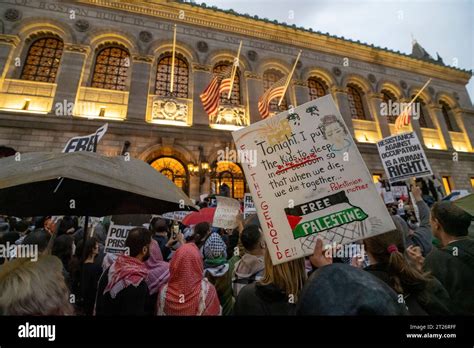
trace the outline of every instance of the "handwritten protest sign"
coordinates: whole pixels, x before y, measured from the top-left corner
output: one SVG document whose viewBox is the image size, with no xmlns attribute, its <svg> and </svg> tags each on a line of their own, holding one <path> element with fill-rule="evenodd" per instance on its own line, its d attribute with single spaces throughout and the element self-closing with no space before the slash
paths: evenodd
<svg viewBox="0 0 474 348">
<path fill-rule="evenodd" d="M 255 204 L 262 229 L 274 264 L 278 264 L 313 253 L 317 238 L 322 238 L 324 243 L 347 243 L 392 230 L 394 225 L 376 188 L 361 156 L 331 96 L 328 95 L 300 106 L 292 110 L 261 121 L 233 133 L 237 149 L 244 154 L 243 168 Z M 251 162 L 244 159 L 249 150 L 256 152 L 258 165 L 253 166 Z"/>
<path fill-rule="evenodd" d="M 96 132 L 92 134 L 84 136 L 80 136 L 71 138 L 67 143 L 62 152 L 66 153 L 73 152 L 84 151 L 93 152 L 95 151 L 95 147 L 104 135 L 108 128 L 108 124 L 106 124 L 98 128 Z"/>
<path fill-rule="evenodd" d="M 105 243 L 105 249 L 104 249 L 106 253 L 125 253 L 126 251 L 125 242 L 129 232 L 132 229 L 136 226 L 131 226 L 117 225 L 111 224 L 109 229 Z"/>
<path fill-rule="evenodd" d="M 181 222 L 184 218 L 186 216 L 192 212 L 190 211 L 175 211 L 171 212 L 168 212 L 161 215 L 162 218 L 176 221 Z"/>
<path fill-rule="evenodd" d="M 247 192 L 244 196 L 244 214 L 243 218 L 246 219 L 248 216 L 249 215 L 256 213 L 256 210 L 255 205 L 253 201 L 252 195 L 248 193 Z"/>
<path fill-rule="evenodd" d="M 217 202 L 217 207 L 214 216 L 212 226 L 215 227 L 227 229 L 232 229 L 237 227 L 237 216 L 240 212 L 240 205 L 239 201 L 231 198 L 220 196 L 216 196 Z"/>
<path fill-rule="evenodd" d="M 421 177 L 433 175 L 431 168 L 421 145 L 415 132 L 409 132 L 388 137 L 383 139 L 377 143 L 378 151 L 386 173 L 390 183 L 398 182 L 415 177 Z"/>
</svg>

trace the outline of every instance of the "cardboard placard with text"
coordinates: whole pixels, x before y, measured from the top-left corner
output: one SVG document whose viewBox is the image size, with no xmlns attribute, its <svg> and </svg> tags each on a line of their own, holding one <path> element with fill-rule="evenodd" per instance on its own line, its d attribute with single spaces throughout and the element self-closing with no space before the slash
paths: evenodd
<svg viewBox="0 0 474 348">
<path fill-rule="evenodd" d="M 410 132 L 386 137 L 377 143 L 378 151 L 388 179 L 390 183 L 402 181 L 412 178 L 416 178 L 433 175 L 430 165 L 417 136 L 415 132 Z"/>
<path fill-rule="evenodd" d="M 212 226 L 215 227 L 227 229 L 232 229 L 237 227 L 237 217 L 240 212 L 240 203 L 236 199 L 220 196 L 216 196 L 217 201 L 217 205 L 214 216 Z"/>
<path fill-rule="evenodd" d="M 119 225 L 111 224 L 108 231 L 105 243 L 105 247 L 104 251 L 107 253 L 125 253 L 127 249 L 125 246 L 125 242 L 128 235 L 129 231 L 137 226 L 131 226 Z"/>
<path fill-rule="evenodd" d="M 244 212 L 243 216 L 244 220 L 250 215 L 256 213 L 256 210 L 254 202 L 251 194 L 247 193 L 245 193 L 244 196 Z"/>
<path fill-rule="evenodd" d="M 324 244 L 344 244 L 393 230 L 395 227 L 381 197 L 374 186 L 371 176 L 331 96 L 328 95 L 254 124 L 233 133 L 236 148 L 240 153 L 241 162 L 257 211 L 260 222 L 273 263 L 278 264 L 308 255 L 313 253 L 317 238 L 321 238 Z M 257 165 L 253 166 L 254 161 L 245 161 L 250 155 L 257 156 Z"/>
</svg>

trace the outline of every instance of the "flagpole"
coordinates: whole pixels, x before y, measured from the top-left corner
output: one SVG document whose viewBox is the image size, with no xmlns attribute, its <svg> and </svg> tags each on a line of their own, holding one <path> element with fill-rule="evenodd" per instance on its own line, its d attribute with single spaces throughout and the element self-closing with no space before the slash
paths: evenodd
<svg viewBox="0 0 474 348">
<path fill-rule="evenodd" d="M 400 114 L 401 115 L 406 112 L 408 111 L 411 106 L 416 100 L 423 91 L 428 85 L 431 82 L 432 78 L 430 78 L 418 92 L 412 99 L 409 103 Z M 397 126 L 398 123 L 396 121 L 395 127 L 396 125 L 396 130 L 398 130 L 403 127 L 400 126 Z"/>
<path fill-rule="evenodd" d="M 232 71 L 231 77 L 230 88 L 228 94 L 227 99 L 230 99 L 232 92 L 235 75 L 237 70 L 238 64 L 234 61 Z M 241 39 L 239 46 L 236 58 L 237 58 L 237 63 L 239 62 L 239 59 L 242 46 L 242 41 Z"/>
<path fill-rule="evenodd" d="M 290 74 L 289 73 L 288 79 L 285 85 L 284 91 L 278 103 L 278 106 L 280 106 L 285 95 L 290 82 L 295 69 L 300 57 L 302 50 L 300 50 L 297 57 L 293 67 Z"/>
<path fill-rule="evenodd" d="M 170 92 L 173 93 L 174 77 L 175 56 L 176 37 L 176 32 L 177 26 L 175 23 L 174 25 L 173 44 L 172 49 L 172 53 L 171 72 L 171 79 Z"/>
</svg>

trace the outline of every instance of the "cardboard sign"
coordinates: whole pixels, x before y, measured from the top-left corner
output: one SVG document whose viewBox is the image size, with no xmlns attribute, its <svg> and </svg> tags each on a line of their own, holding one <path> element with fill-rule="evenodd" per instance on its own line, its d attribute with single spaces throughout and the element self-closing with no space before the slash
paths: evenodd
<svg viewBox="0 0 474 348">
<path fill-rule="evenodd" d="M 405 186 L 392 186 L 391 189 L 392 192 L 394 197 L 397 199 L 401 198 L 406 199 L 408 199 L 408 188 Z"/>
<path fill-rule="evenodd" d="M 388 137 L 383 139 L 377 143 L 379 154 L 389 181 L 391 183 L 402 181 L 413 177 L 417 178 L 426 176 L 433 175 L 430 165 L 415 132 L 409 132 Z"/>
<path fill-rule="evenodd" d="M 256 213 L 256 210 L 255 205 L 253 201 L 252 195 L 248 193 L 247 192 L 244 196 L 244 211 L 243 216 L 244 220 L 250 215 Z"/>
<path fill-rule="evenodd" d="M 125 253 L 127 249 L 125 246 L 125 242 L 128 235 L 129 231 L 137 226 L 133 226 L 117 225 L 111 224 L 108 231 L 107 236 L 105 243 L 105 247 L 104 251 L 107 253 Z"/>
<path fill-rule="evenodd" d="M 186 216 L 192 212 L 193 211 L 176 211 L 172 212 L 168 212 L 161 215 L 162 218 L 176 221 L 181 222 L 184 218 Z"/>
<path fill-rule="evenodd" d="M 384 189 L 383 192 L 383 199 L 385 204 L 388 204 L 395 203 L 395 201 L 394 196 L 392 191 L 388 191 Z"/>
<path fill-rule="evenodd" d="M 109 124 L 106 124 L 101 127 L 94 133 L 86 136 L 80 136 L 71 138 L 67 143 L 62 152 L 65 153 L 75 152 L 82 151 L 94 152 L 96 146 L 106 132 Z"/>
<path fill-rule="evenodd" d="M 257 211 L 260 222 L 273 263 L 277 264 L 305 256 L 313 253 L 317 238 L 321 238 L 325 244 L 334 243 L 344 244 L 393 230 L 395 227 L 381 197 L 374 186 L 371 176 L 331 96 L 327 95 L 291 110 L 261 121 L 233 133 L 236 149 L 242 153 L 242 165 Z M 254 161 L 245 161 L 249 153 L 258 158 L 257 165 L 253 165 Z"/>
<path fill-rule="evenodd" d="M 239 201 L 231 198 L 220 196 L 216 196 L 217 202 L 217 207 L 214 216 L 212 226 L 215 227 L 227 229 L 233 229 L 237 227 L 237 217 L 240 212 L 240 205 Z"/>
</svg>

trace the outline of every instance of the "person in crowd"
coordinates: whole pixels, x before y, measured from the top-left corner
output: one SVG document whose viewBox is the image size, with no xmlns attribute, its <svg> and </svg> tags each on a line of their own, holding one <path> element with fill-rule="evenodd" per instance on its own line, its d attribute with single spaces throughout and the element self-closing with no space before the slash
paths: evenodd
<svg viewBox="0 0 474 348">
<path fill-rule="evenodd" d="M 442 185 L 439 179 L 434 175 L 432 177 L 435 188 L 439 194 L 438 198 L 441 199 L 443 198 L 445 194 L 444 194 Z"/>
<path fill-rule="evenodd" d="M 170 263 L 170 276 L 168 284 L 164 285 L 160 291 L 157 304 L 157 315 L 186 316 L 199 316 L 203 315 L 210 316 L 221 315 L 221 309 L 216 289 L 203 275 L 204 268 L 201 254 L 195 243 L 187 243 L 179 248 Z"/>
<path fill-rule="evenodd" d="M 206 241 L 203 248 L 204 258 L 204 276 L 208 279 L 210 283 L 214 285 L 216 289 L 222 309 L 222 315 L 231 315 L 232 313 L 234 303 L 234 299 L 232 295 L 231 280 L 231 275 L 229 272 L 229 264 L 227 260 L 226 249 L 226 245 L 218 233 L 212 233 Z"/>
<path fill-rule="evenodd" d="M 364 240 L 364 244 L 369 260 L 369 266 L 363 269 L 372 274 L 383 281 L 393 289 L 399 296 L 402 295 L 404 300 L 411 315 L 445 315 L 450 314 L 450 299 L 446 290 L 437 279 L 426 273 L 421 272 L 414 266 L 410 264 L 405 254 L 405 247 L 401 230 L 395 230 L 390 232 L 371 237 Z"/>
<path fill-rule="evenodd" d="M 296 313 L 298 315 L 406 315 L 407 313 L 405 306 L 399 303 L 397 294 L 386 284 L 369 273 L 347 264 L 339 263 L 320 265 L 318 269 L 312 273 L 303 289 L 297 304 Z M 322 241 L 319 246 L 322 247 Z M 312 255 L 311 259 L 315 260 Z"/>
<path fill-rule="evenodd" d="M 71 269 L 71 262 L 74 251 L 75 246 L 73 237 L 67 234 L 62 234 L 64 235 L 59 236 L 54 239 L 52 250 L 52 254 L 58 257 L 62 261 L 63 265 L 63 272 L 66 283 L 71 291 L 72 289 L 72 278 L 70 273 Z"/>
<path fill-rule="evenodd" d="M 43 229 L 44 228 L 39 228 L 28 234 L 24 239 L 22 244 L 27 245 L 36 245 L 38 250 L 38 254 L 43 254 L 46 250 L 50 241 L 51 237 L 50 233 Z"/>
<path fill-rule="evenodd" d="M 468 230 L 471 223 L 472 216 L 452 202 L 446 201 L 442 201 L 434 204 L 431 210 L 431 224 L 434 236 L 440 241 L 440 248 L 434 250 L 426 256 L 424 264 L 425 269 L 433 274 L 444 286 L 447 290 L 451 298 L 453 314 L 460 315 L 466 314 L 473 315 L 474 311 L 474 240 L 468 237 Z"/>
<path fill-rule="evenodd" d="M 62 263 L 57 257 L 49 255 L 42 255 L 36 261 L 26 258 L 19 258 L 11 261 L 0 267 L 0 315 L 21 316 L 25 315 L 32 316 L 74 315 L 73 308 L 69 301 L 69 292 L 62 273 Z"/>
<path fill-rule="evenodd" d="M 207 222 L 203 222 L 196 224 L 194 227 L 194 234 L 193 243 L 200 249 L 202 254 L 202 248 L 205 242 L 211 233 L 211 227 L 209 223 Z"/>
<path fill-rule="evenodd" d="M 438 192 L 435 186 L 434 181 L 429 178 L 427 179 L 429 191 L 431 195 L 434 199 L 436 201 L 438 201 Z"/>
<path fill-rule="evenodd" d="M 99 243 L 95 237 L 87 238 L 83 252 L 82 272 L 81 281 L 81 295 L 83 302 L 84 315 L 93 315 L 93 312 L 97 287 L 102 271 L 101 266 L 96 263 L 95 260 L 99 253 Z"/>
<path fill-rule="evenodd" d="M 72 216 L 64 216 L 59 222 L 57 233 L 58 237 L 59 236 L 64 234 L 73 235 L 76 229 L 75 228 L 74 220 Z"/>
<path fill-rule="evenodd" d="M 152 234 L 153 239 L 156 240 L 159 246 L 164 260 L 168 260 L 171 251 L 167 244 L 169 240 L 169 227 L 165 219 L 157 217 L 154 217 L 150 222 L 150 230 Z"/>
<path fill-rule="evenodd" d="M 264 261 L 265 265 L 264 274 L 261 280 L 245 286 L 240 291 L 235 303 L 234 310 L 234 315 L 292 315 L 295 311 L 295 304 L 298 299 L 307 277 L 305 269 L 305 265 L 304 258 L 300 258 L 276 265 L 273 265 L 268 249 L 266 249 L 265 257 Z"/>
<path fill-rule="evenodd" d="M 234 271 L 232 279 L 234 297 L 237 297 L 241 289 L 245 286 L 254 282 L 262 279 L 264 268 L 264 258 L 266 249 L 263 234 L 257 225 L 249 225 L 243 229 L 241 236 L 241 241 L 246 251 L 246 252 L 235 265 Z"/>
<path fill-rule="evenodd" d="M 29 220 L 22 220 L 15 223 L 14 230 L 15 231 L 19 233 L 20 237 L 15 243 L 19 245 L 23 243 L 23 241 L 26 236 L 26 235 L 30 233 L 30 225 L 28 221 Z"/>
<path fill-rule="evenodd" d="M 146 306 L 149 308 L 150 314 L 154 315 L 156 310 L 156 306 L 158 293 L 161 287 L 168 282 L 170 276 L 169 269 L 169 264 L 163 260 L 160 248 L 156 240 L 152 240 L 150 247 L 150 258 L 144 263 L 148 270 L 148 275 L 146 281 L 149 290 L 150 298 L 150 303 Z"/>
<path fill-rule="evenodd" d="M 147 311 L 146 304 L 149 303 L 149 291 L 146 282 L 148 271 L 144 262 L 149 259 L 150 254 L 151 234 L 149 230 L 141 227 L 131 229 L 126 239 L 125 246 L 129 252 L 119 255 L 116 260 L 102 275 L 99 281 L 96 299 L 96 315 L 146 315 Z"/>
</svg>

